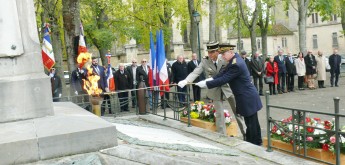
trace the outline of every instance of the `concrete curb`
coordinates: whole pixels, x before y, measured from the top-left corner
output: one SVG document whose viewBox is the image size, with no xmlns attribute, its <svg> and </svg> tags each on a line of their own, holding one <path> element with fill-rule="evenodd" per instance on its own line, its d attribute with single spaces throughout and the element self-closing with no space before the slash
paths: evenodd
<svg viewBox="0 0 345 165">
<path fill-rule="evenodd" d="M 225 136 L 221 134 L 209 131 L 201 128 L 195 127 L 187 127 L 187 125 L 178 121 L 169 119 L 165 120 L 161 117 L 153 115 L 139 115 L 138 117 L 143 120 L 145 120 L 157 124 L 162 125 L 173 128 L 183 131 L 205 138 L 234 148 L 246 153 L 263 159 L 269 161 L 279 164 L 302 164 L 306 165 L 313 164 L 319 164 L 314 162 L 300 158 L 292 156 L 279 152 L 266 152 L 266 148 L 258 146 L 252 144 L 239 139 L 238 138 Z"/>
</svg>

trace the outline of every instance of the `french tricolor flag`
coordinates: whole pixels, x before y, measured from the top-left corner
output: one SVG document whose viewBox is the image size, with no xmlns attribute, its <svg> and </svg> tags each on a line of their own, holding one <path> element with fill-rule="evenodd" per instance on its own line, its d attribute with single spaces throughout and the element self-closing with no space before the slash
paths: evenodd
<svg viewBox="0 0 345 165">
<path fill-rule="evenodd" d="M 157 82 L 158 80 L 160 87 L 161 85 L 160 90 L 170 91 L 169 85 L 168 72 L 167 68 L 165 51 L 164 42 L 164 37 L 163 32 L 161 29 L 159 33 L 159 38 L 157 41 L 157 48 L 156 65 L 158 77 L 157 75 Z M 163 95 L 163 91 L 159 94 Z M 162 85 L 166 85 L 167 86 L 162 86 Z"/>
<path fill-rule="evenodd" d="M 45 26 L 44 33 L 44 35 L 42 45 L 42 58 L 44 66 L 49 70 L 55 65 L 55 60 L 54 56 L 53 49 L 51 42 L 50 35 L 50 31 L 47 23 Z"/>
<path fill-rule="evenodd" d="M 87 51 L 87 49 L 84 37 L 84 32 L 83 27 L 81 22 L 80 25 L 80 33 L 79 38 L 78 53 L 78 57 L 80 53 L 86 53 Z M 82 68 L 85 63 L 80 63 L 79 66 L 79 68 Z"/>
</svg>

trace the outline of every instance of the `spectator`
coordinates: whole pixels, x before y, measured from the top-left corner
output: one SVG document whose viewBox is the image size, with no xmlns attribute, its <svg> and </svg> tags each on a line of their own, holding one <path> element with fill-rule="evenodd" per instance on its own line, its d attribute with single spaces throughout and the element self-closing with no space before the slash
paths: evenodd
<svg viewBox="0 0 345 165">
<path fill-rule="evenodd" d="M 118 97 L 119 99 L 121 112 L 125 111 L 129 111 L 128 106 L 128 91 L 122 92 L 124 90 L 132 89 L 133 84 L 133 80 L 132 80 L 130 75 L 127 70 L 124 69 L 124 65 L 125 64 L 121 63 L 119 65 L 119 70 L 115 72 L 115 90 L 120 93 L 118 93 Z"/>
<path fill-rule="evenodd" d="M 250 63 L 254 85 L 255 87 L 258 91 L 260 96 L 263 96 L 263 82 L 264 60 L 260 57 L 258 52 L 256 52 L 253 57 Z M 257 84 L 258 83 L 259 80 L 259 89 Z"/>
<path fill-rule="evenodd" d="M 192 59 L 188 64 L 188 74 L 192 73 L 195 68 L 200 64 L 200 60 L 197 59 L 197 54 L 195 53 L 192 54 Z M 197 86 L 194 84 L 192 86 L 193 90 L 193 94 L 194 102 L 196 101 L 200 101 L 201 100 L 200 96 L 201 98 L 201 88 Z M 198 82 L 202 80 L 202 78 L 203 74 L 202 74 L 194 80 L 193 83 L 197 83 Z"/>
<path fill-rule="evenodd" d="M 101 78 L 98 81 L 98 88 L 102 89 L 102 93 L 110 91 L 109 90 L 107 86 L 107 80 L 105 75 L 105 71 L 104 67 L 98 65 L 98 59 L 94 57 L 92 57 L 92 67 L 91 65 L 92 70 L 92 74 L 97 75 Z M 105 108 L 106 100 L 103 100 L 103 102 L 101 106 L 101 116 L 103 116 L 105 111 Z"/>
<path fill-rule="evenodd" d="M 304 85 L 304 77 L 306 72 L 306 68 L 304 60 L 304 57 L 302 52 L 300 52 L 298 53 L 298 57 L 295 61 L 296 66 L 296 70 L 298 77 L 298 89 L 300 90 L 304 90 L 303 83 Z"/>
<path fill-rule="evenodd" d="M 248 60 L 246 51 L 242 50 L 244 51 L 241 51 L 241 56 L 244 61 L 245 61 L 247 68 L 250 74 L 251 75 L 252 75 L 252 71 L 250 65 L 250 61 Z"/>
<path fill-rule="evenodd" d="M 306 66 L 306 73 L 308 85 L 308 88 L 314 90 L 312 89 L 316 89 L 314 83 L 314 76 L 316 73 L 316 65 L 317 65 L 315 57 L 310 50 L 309 50 L 307 54 L 304 58 Z"/>
<path fill-rule="evenodd" d="M 128 66 L 126 69 L 129 74 L 130 77 L 133 82 L 132 83 L 133 89 L 137 89 L 137 87 L 138 83 L 136 77 L 138 65 L 137 67 L 137 60 L 135 59 L 132 60 L 132 65 Z M 131 91 L 132 108 L 135 108 L 136 104 L 136 91 Z"/>
<path fill-rule="evenodd" d="M 71 77 L 71 86 L 76 96 L 77 95 L 81 95 L 86 94 L 85 90 L 83 89 L 84 81 L 82 81 L 86 79 L 87 70 L 84 68 L 79 68 L 77 64 L 77 68 L 72 72 Z"/>
<path fill-rule="evenodd" d="M 288 92 L 293 92 L 294 90 L 294 78 L 295 80 L 294 76 L 296 75 L 296 67 L 295 62 L 292 56 L 292 53 L 290 52 L 288 52 L 288 55 L 285 60 L 286 62 L 287 79 L 287 85 L 286 83 Z"/>
<path fill-rule="evenodd" d="M 279 50 L 278 53 L 278 55 L 274 57 L 274 61 L 277 63 L 278 67 L 278 82 L 277 89 L 279 94 L 282 94 L 288 92 L 285 90 L 286 74 L 286 64 L 285 66 L 286 61 L 283 55 L 283 51 L 281 50 Z"/>
<path fill-rule="evenodd" d="M 172 79 L 173 83 L 177 84 L 180 81 L 184 80 L 188 75 L 188 67 L 186 62 L 185 61 L 183 56 L 181 55 L 180 54 L 177 58 L 177 61 L 173 63 L 172 67 L 173 77 Z M 179 102 L 183 104 L 187 103 L 186 102 L 185 94 L 178 94 Z M 179 86 L 177 86 L 177 91 L 180 92 L 187 92 L 187 88 L 186 86 L 182 88 Z"/>
<path fill-rule="evenodd" d="M 338 86 L 338 82 L 340 71 L 341 58 L 339 54 L 337 54 L 338 50 L 336 49 L 334 49 L 333 53 L 329 58 L 329 64 L 331 68 L 330 72 L 331 74 L 331 80 L 330 78 L 331 87 L 333 87 L 333 83 L 337 88 Z"/>
<path fill-rule="evenodd" d="M 266 64 L 266 77 L 268 77 L 272 76 L 274 81 L 271 83 L 269 83 L 269 87 L 270 95 L 274 94 L 274 95 L 278 94 L 276 92 L 276 86 L 278 83 L 278 65 L 275 61 L 274 63 L 274 58 L 275 57 L 271 56 L 270 55 L 269 60 Z"/>
<path fill-rule="evenodd" d="M 324 83 L 324 82 L 326 79 L 326 58 L 324 57 L 322 52 L 320 51 L 318 51 L 318 56 L 315 57 L 317 65 L 316 69 L 317 73 L 318 87 L 321 88 L 325 88 Z"/>
<path fill-rule="evenodd" d="M 62 85 L 60 77 L 57 75 L 56 74 L 56 69 L 54 68 L 53 67 L 50 71 L 49 75 L 51 78 L 51 86 L 52 92 L 53 102 L 59 102 L 61 98 L 62 94 Z"/>
<path fill-rule="evenodd" d="M 137 87 L 138 88 L 140 82 L 143 81 L 145 83 L 145 87 L 150 87 L 149 78 L 149 73 L 151 70 L 150 66 L 147 65 L 147 58 L 146 60 L 145 58 L 141 60 L 141 66 L 138 66 L 137 68 L 136 75 Z M 147 91 L 146 94 L 149 98 L 150 109 L 152 109 L 152 91 L 150 90 L 145 90 Z"/>
</svg>

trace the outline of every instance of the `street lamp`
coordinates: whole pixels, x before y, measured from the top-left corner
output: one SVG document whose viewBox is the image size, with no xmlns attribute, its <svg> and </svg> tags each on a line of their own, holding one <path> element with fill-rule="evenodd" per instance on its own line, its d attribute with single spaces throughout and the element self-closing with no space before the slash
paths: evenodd
<svg viewBox="0 0 345 165">
<path fill-rule="evenodd" d="M 194 11 L 193 14 L 194 21 L 197 25 L 198 37 L 198 43 L 199 55 L 198 56 L 199 60 L 201 60 L 201 56 L 200 41 L 200 34 L 199 29 L 200 15 L 197 11 Z"/>
</svg>

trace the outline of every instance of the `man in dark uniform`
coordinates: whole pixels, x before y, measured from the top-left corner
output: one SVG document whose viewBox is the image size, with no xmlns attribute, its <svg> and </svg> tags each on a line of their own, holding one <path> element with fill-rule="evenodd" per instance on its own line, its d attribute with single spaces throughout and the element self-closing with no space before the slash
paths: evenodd
<svg viewBox="0 0 345 165">
<path fill-rule="evenodd" d="M 333 83 L 337 88 L 338 86 L 338 82 L 340 71 L 341 57 L 338 53 L 337 55 L 338 50 L 334 49 L 333 53 L 329 58 L 329 64 L 331 68 L 330 73 L 331 73 L 330 84 L 331 82 L 331 87 L 333 87 Z M 334 79 L 335 77 L 335 81 Z"/>
<path fill-rule="evenodd" d="M 261 102 L 260 97 L 256 89 L 250 80 L 250 75 L 244 60 L 238 54 L 234 54 L 233 49 L 234 45 L 225 45 L 221 48 L 222 52 L 222 56 L 224 60 L 229 61 L 229 63 L 223 71 L 213 77 L 213 80 L 206 81 L 206 80 L 197 83 L 196 85 L 202 87 L 213 88 L 221 86 L 227 83 L 229 83 L 231 89 L 235 97 L 236 103 L 236 112 L 243 116 L 247 127 L 246 136 L 246 141 L 258 145 L 262 145 L 261 130 L 260 125 L 258 119 L 257 112 L 263 107 Z"/>
</svg>

